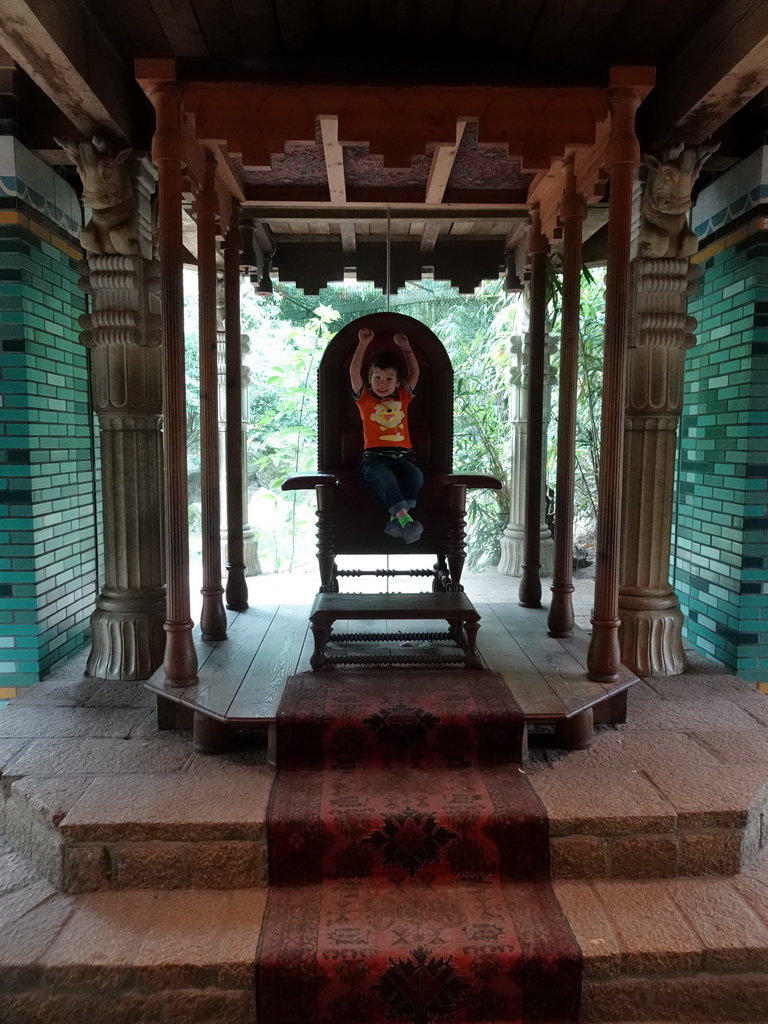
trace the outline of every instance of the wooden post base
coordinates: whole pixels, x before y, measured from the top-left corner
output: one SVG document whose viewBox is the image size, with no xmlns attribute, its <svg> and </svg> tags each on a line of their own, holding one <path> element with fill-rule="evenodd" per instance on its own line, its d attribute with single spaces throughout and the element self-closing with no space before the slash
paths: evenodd
<svg viewBox="0 0 768 1024">
<path fill-rule="evenodd" d="M 226 723 L 200 712 L 195 712 L 193 726 L 193 749 L 197 752 L 205 754 L 218 754 L 227 752 L 230 748 L 230 726 Z"/>
<path fill-rule="evenodd" d="M 594 720 L 594 724 L 621 724 L 626 722 L 627 716 L 627 700 L 628 690 L 626 689 L 593 706 L 593 710 Z"/>
<path fill-rule="evenodd" d="M 561 719 L 556 723 L 555 732 L 555 742 L 558 747 L 570 750 L 587 749 L 592 743 L 594 738 L 593 727 L 593 709 L 589 707 L 566 719 Z"/>
<path fill-rule="evenodd" d="M 157 710 L 157 723 L 159 731 L 180 730 L 192 730 L 194 712 L 188 707 L 158 694 L 156 698 Z"/>
</svg>

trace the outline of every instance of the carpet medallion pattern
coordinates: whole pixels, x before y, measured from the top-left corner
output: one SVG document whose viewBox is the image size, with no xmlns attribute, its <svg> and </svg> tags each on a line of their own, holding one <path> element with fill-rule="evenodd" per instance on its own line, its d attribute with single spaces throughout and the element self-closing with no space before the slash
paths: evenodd
<svg viewBox="0 0 768 1024">
<path fill-rule="evenodd" d="M 501 675 L 485 672 L 433 671 L 309 673 L 289 679 L 277 720 L 277 772 L 267 820 L 271 887 L 257 960 L 258 1019 L 271 1024 L 379 1024 L 431 1024 L 442 1021 L 494 1024 L 519 1021 L 564 1022 L 578 1019 L 581 955 L 549 885 L 548 827 L 540 801 L 519 767 L 524 722 Z"/>
</svg>

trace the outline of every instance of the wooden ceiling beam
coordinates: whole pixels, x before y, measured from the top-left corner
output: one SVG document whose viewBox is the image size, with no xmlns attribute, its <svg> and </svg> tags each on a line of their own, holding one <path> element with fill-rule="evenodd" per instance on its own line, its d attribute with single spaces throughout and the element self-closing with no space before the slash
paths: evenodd
<svg viewBox="0 0 768 1024">
<path fill-rule="evenodd" d="M 338 137 L 338 116 L 324 115 L 319 118 L 331 203 L 345 204 L 347 200 L 343 156 L 343 149 Z"/>
<path fill-rule="evenodd" d="M 709 137 L 761 90 L 768 87 L 768 3 L 752 0 L 729 0 L 725 3 L 714 5 L 714 13 L 699 29 L 670 65 L 659 75 L 658 84 L 638 114 L 643 142 L 648 148 L 657 148 L 680 139 L 697 145 Z"/>
<path fill-rule="evenodd" d="M 200 142 L 225 140 L 229 151 L 242 157 L 244 167 L 269 167 L 272 154 L 284 152 L 286 141 L 314 141 L 317 116 L 332 110 L 339 118 L 338 135 L 342 142 L 368 142 L 371 153 L 382 156 L 385 167 L 410 167 L 412 155 L 424 153 L 428 144 L 455 146 L 457 119 L 478 118 L 480 143 L 504 146 L 521 159 L 524 171 L 544 169 L 570 145 L 592 145 L 596 123 L 607 116 L 608 88 L 527 88 L 460 86 L 406 88 L 398 85 L 361 87 L 253 82 L 215 82 L 185 81 L 181 83 L 184 110 L 194 117 Z"/>
<path fill-rule="evenodd" d="M 327 204 L 310 203 L 306 204 L 272 204 L 246 203 L 244 213 L 258 220 L 305 220 L 320 218 L 338 221 L 387 220 L 387 208 L 383 203 L 373 206 L 349 204 L 330 210 Z M 519 218 L 527 221 L 528 209 L 522 204 L 497 207 L 478 208 L 471 205 L 464 206 L 458 205 L 429 208 L 419 205 L 390 203 L 390 216 L 405 220 L 427 220 L 450 221 L 469 219 L 476 221 L 495 221 Z"/>
<path fill-rule="evenodd" d="M 456 135 L 455 142 L 451 144 L 438 143 L 435 147 L 426 187 L 425 203 L 441 204 L 446 189 L 464 131 L 468 122 L 467 118 L 458 118 L 456 122 Z"/>
<path fill-rule="evenodd" d="M 440 228 L 441 222 L 438 220 L 430 219 L 425 222 L 421 238 L 421 252 L 425 254 L 433 251 L 440 233 Z"/>
<path fill-rule="evenodd" d="M 0 21 L 0 43 L 16 62 L 68 118 L 74 127 L 86 136 L 98 129 L 132 141 L 136 139 L 137 120 L 136 113 L 138 92 L 129 71 L 115 53 L 108 41 L 76 0 L 3 0 Z"/>
<path fill-rule="evenodd" d="M 344 253 L 354 253 L 356 250 L 356 238 L 354 221 L 350 220 L 340 220 L 340 230 L 342 242 L 342 246 Z"/>
<path fill-rule="evenodd" d="M 233 197 L 242 203 L 245 197 L 239 170 L 231 159 L 224 146 L 212 143 L 209 147 L 216 157 L 217 166 L 216 175 L 220 183 L 229 193 Z"/>
<path fill-rule="evenodd" d="M 198 252 L 198 239 L 197 224 L 195 220 L 187 209 L 183 207 L 182 212 L 182 224 L 183 242 L 185 247 L 196 263 Z"/>
<path fill-rule="evenodd" d="M 189 0 L 152 0 L 154 13 L 165 35 L 169 41 L 176 57 L 204 57 L 209 55 L 209 50 L 204 39 L 194 10 Z"/>
</svg>

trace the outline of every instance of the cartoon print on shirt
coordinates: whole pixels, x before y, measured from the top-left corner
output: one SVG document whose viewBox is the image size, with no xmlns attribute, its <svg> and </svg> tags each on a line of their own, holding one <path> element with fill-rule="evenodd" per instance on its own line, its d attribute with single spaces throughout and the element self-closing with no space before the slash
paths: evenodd
<svg viewBox="0 0 768 1024">
<path fill-rule="evenodd" d="M 370 419 L 381 426 L 382 432 L 379 438 L 380 442 L 398 442 L 404 440 L 404 435 L 396 428 L 405 420 L 401 402 L 389 400 L 378 403 L 371 414 Z M 392 431 L 386 434 L 382 431 Z"/>
</svg>

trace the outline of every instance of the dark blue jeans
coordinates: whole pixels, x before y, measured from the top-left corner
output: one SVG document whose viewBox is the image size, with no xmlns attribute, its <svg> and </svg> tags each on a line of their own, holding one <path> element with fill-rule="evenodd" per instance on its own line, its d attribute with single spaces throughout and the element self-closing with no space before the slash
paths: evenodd
<svg viewBox="0 0 768 1024">
<path fill-rule="evenodd" d="M 382 501 L 392 515 L 403 509 L 410 509 L 415 506 L 424 480 L 423 473 L 408 456 L 396 457 L 367 453 L 363 456 L 362 469 L 363 477 Z"/>
</svg>

